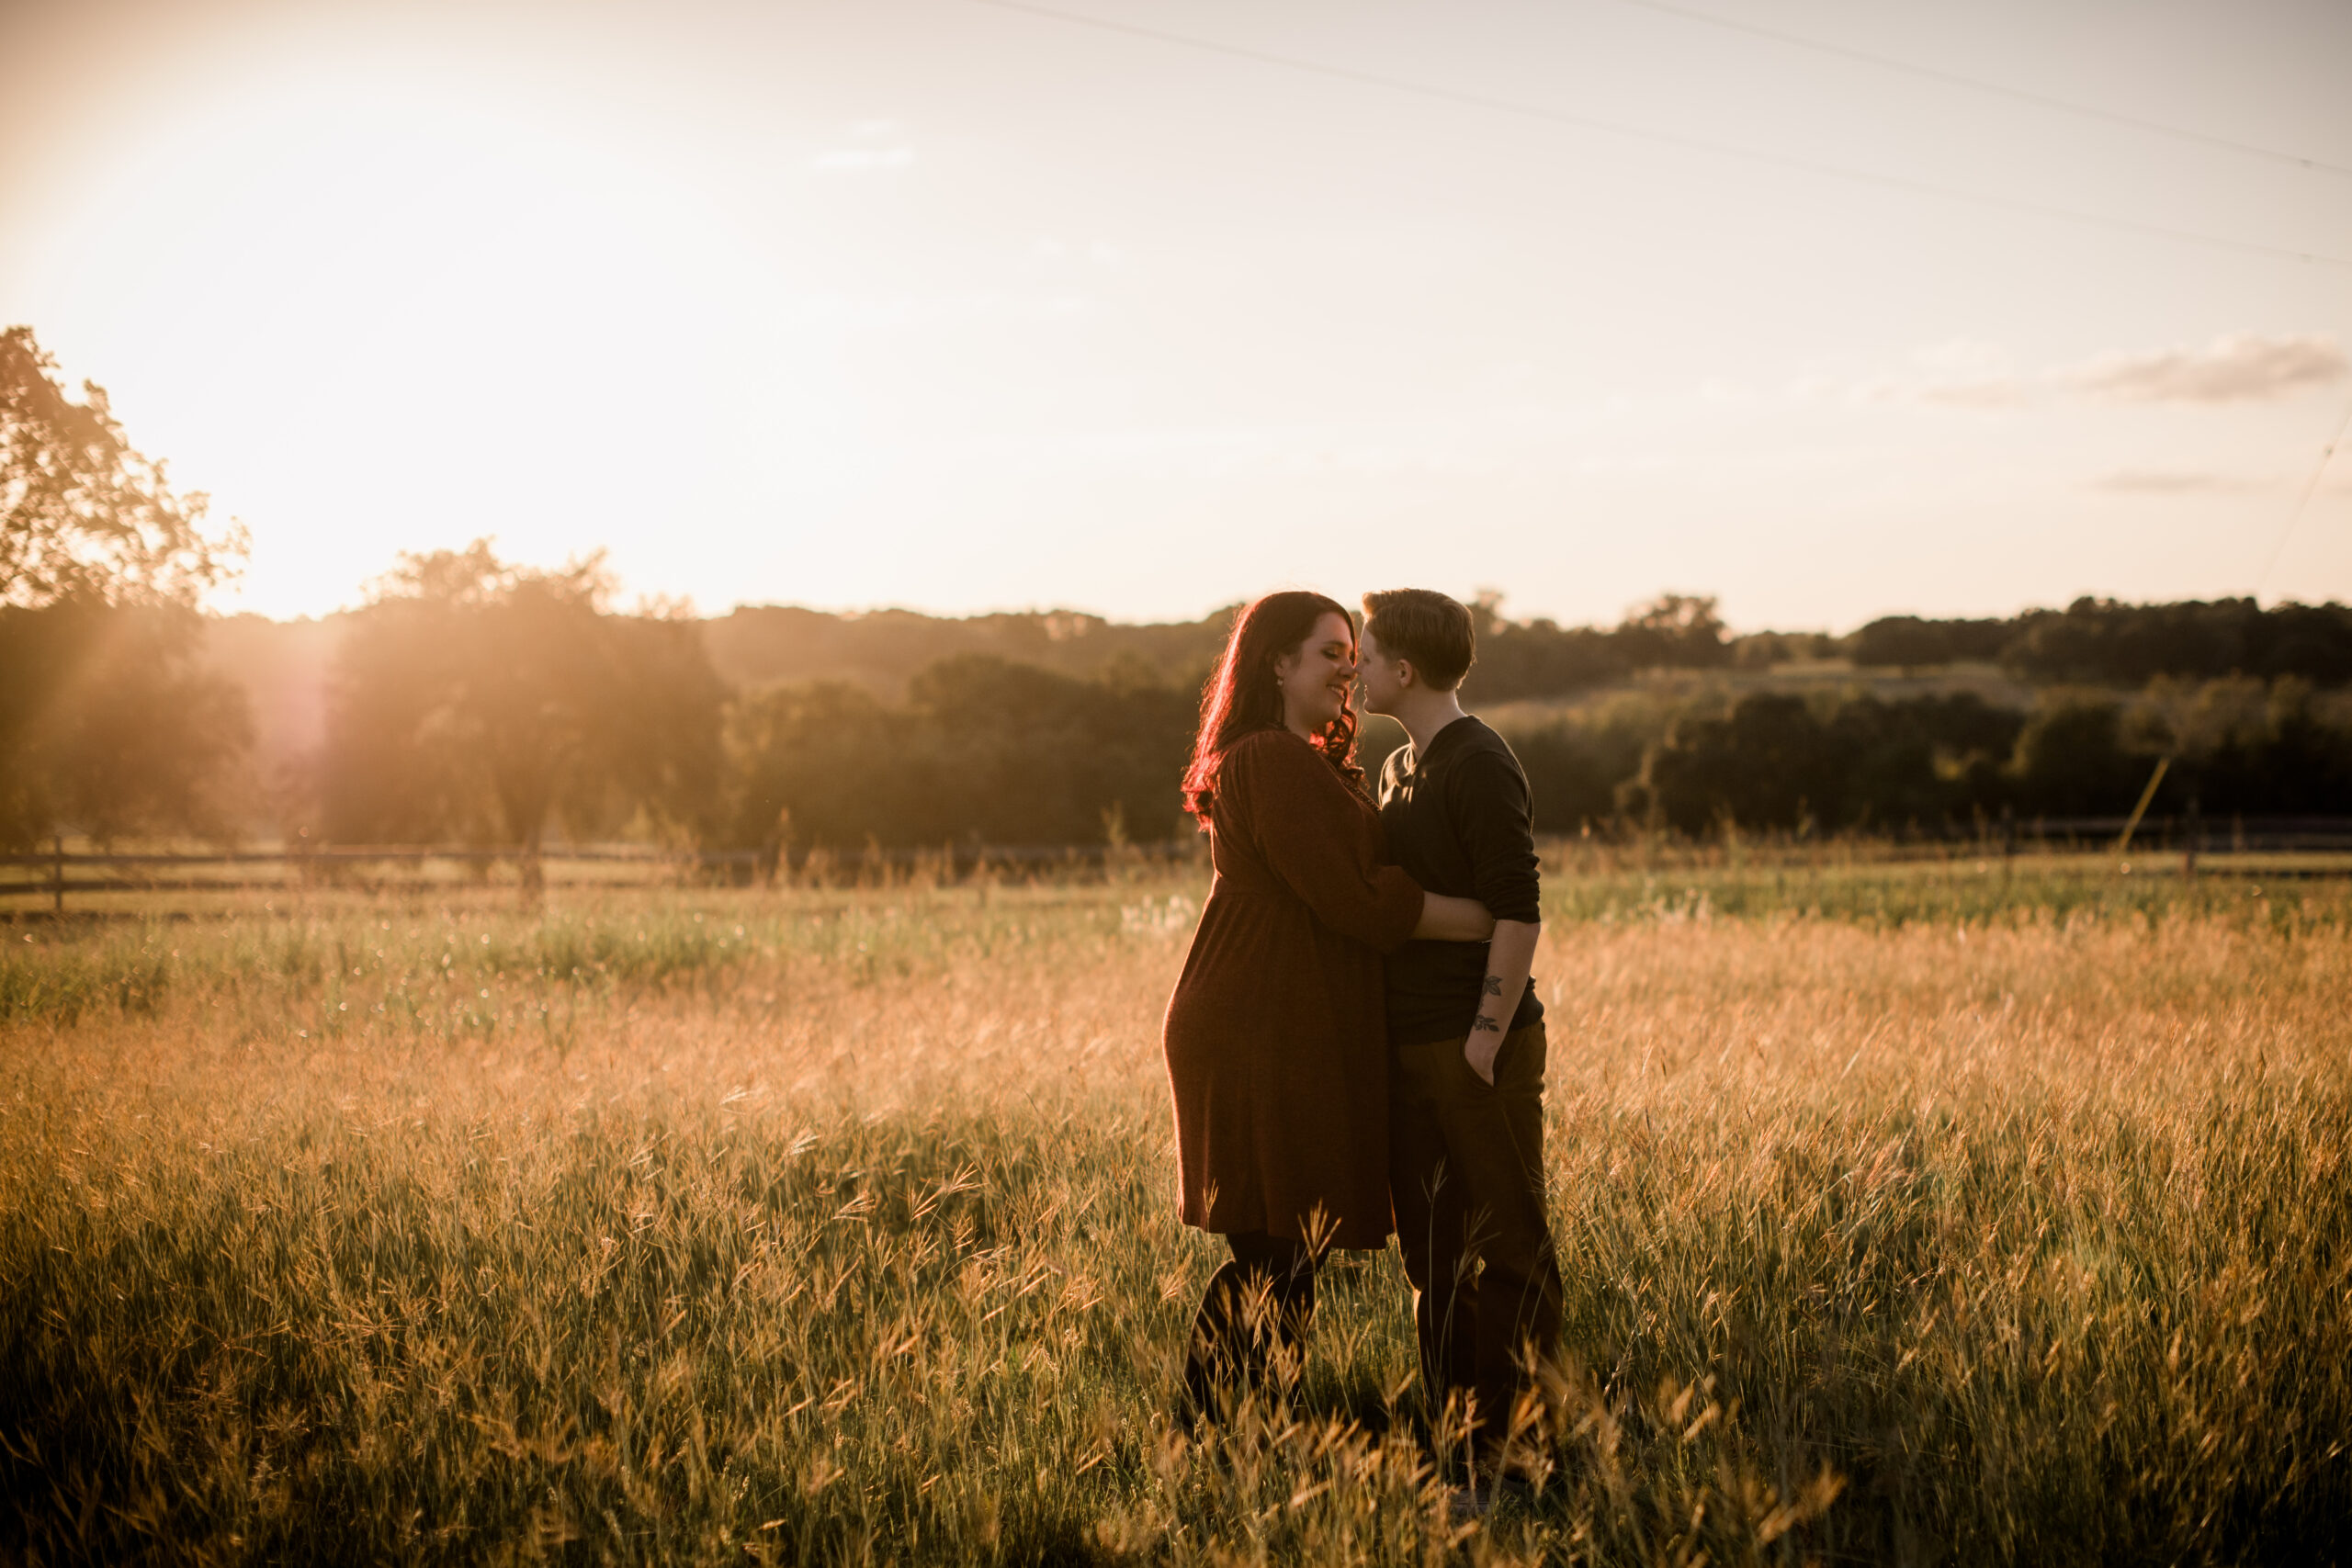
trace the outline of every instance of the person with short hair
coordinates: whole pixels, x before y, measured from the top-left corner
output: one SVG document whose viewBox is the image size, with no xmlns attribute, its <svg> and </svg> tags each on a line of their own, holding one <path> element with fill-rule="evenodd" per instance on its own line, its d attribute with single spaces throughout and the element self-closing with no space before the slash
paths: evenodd
<svg viewBox="0 0 2352 1568">
<path fill-rule="evenodd" d="M 1163 1044 L 1173 1100 L 1182 1223 L 1224 1237 L 1232 1254 L 1205 1289 L 1187 1345 L 1184 1393 L 1194 1416 L 1214 1417 L 1238 1393 L 1295 1376 L 1313 1304 L 1316 1268 L 1328 1247 L 1381 1248 L 1389 1235 L 1387 1066 L 1380 953 L 1408 941 L 1483 942 L 1494 922 L 1474 900 L 1426 893 L 1384 854 L 1380 819 L 1354 761 L 1356 632 L 1343 607 L 1321 594 L 1289 590 L 1266 595 L 1238 612 L 1217 670 L 1207 683 L 1183 800 L 1209 837 L 1214 879 L 1165 1017 Z"/>
<path fill-rule="evenodd" d="M 1477 900 L 1497 919 L 1488 944 L 1406 942 L 1384 962 L 1390 1063 L 1389 1186 L 1414 1311 L 1423 1381 L 1433 1418 L 1467 1427 L 1474 1486 L 1521 1471 L 1512 1439 L 1550 1436 L 1563 1306 L 1561 1275 L 1546 1216 L 1542 1144 L 1545 1031 L 1530 972 L 1541 928 L 1539 876 L 1526 775 L 1503 738 L 1461 706 L 1457 688 L 1475 660 L 1475 622 L 1464 604 L 1434 591 L 1409 589 L 1366 594 L 1360 661 L 1366 709 L 1396 718 L 1409 739 L 1383 766 L 1377 795 L 1390 857 L 1423 888 Z"/>
</svg>

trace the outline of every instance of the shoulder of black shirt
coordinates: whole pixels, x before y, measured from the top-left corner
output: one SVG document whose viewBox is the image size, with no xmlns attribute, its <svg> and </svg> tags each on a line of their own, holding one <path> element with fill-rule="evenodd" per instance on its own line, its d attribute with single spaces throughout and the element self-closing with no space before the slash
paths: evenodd
<svg viewBox="0 0 2352 1568">
<path fill-rule="evenodd" d="M 1458 721 L 1441 733 L 1440 739 L 1447 740 L 1445 750 L 1438 758 L 1449 771 L 1461 764 L 1483 758 L 1491 758 L 1515 770 L 1518 765 L 1515 754 L 1500 735 L 1473 715 L 1463 721 Z"/>
</svg>

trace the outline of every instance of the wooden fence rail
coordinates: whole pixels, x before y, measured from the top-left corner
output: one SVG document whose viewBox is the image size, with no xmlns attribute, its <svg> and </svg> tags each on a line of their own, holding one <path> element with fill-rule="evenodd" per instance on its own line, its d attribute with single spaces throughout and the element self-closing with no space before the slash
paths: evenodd
<svg viewBox="0 0 2352 1568">
<path fill-rule="evenodd" d="M 382 846 L 332 846 L 314 850 L 123 853 L 103 852 L 53 852 L 0 855 L 0 866 L 48 866 L 62 859 L 69 864 L 105 865 L 166 864 L 326 864 L 352 862 L 408 861 L 451 861 L 482 863 L 529 859 L 529 852 L 514 848 Z M 735 863 L 757 858 L 758 851 L 675 852 L 624 847 L 619 848 L 542 849 L 536 857 L 543 861 Z"/>
<path fill-rule="evenodd" d="M 61 845 L 45 853 L 0 854 L 0 898 L 46 898 L 61 911 L 67 895 L 125 892 L 191 893 L 288 890 L 323 886 L 370 891 L 422 890 L 451 885 L 425 875 L 366 874 L 371 869 L 448 863 L 484 874 L 496 863 L 514 863 L 528 880 L 535 868 L 564 865 L 636 867 L 682 877 L 718 876 L 741 883 L 806 871 L 812 855 L 770 849 L 669 850 L 639 845 L 570 845 L 530 852 L 513 846 L 332 845 L 309 848 L 182 852 L 66 852 Z M 1989 822 L 1972 831 L 1954 826 L 1898 836 L 1922 845 L 1973 842 L 2006 849 L 2113 849 L 2128 826 L 2138 852 L 2198 856 L 2237 852 L 2352 854 L 2352 816 L 2227 818 L 2090 817 Z M 837 873 L 933 867 L 959 878 L 984 865 L 1025 871 L 1092 869 L 1113 854 L 1153 862 L 1188 862 L 1200 855 L 1201 841 L 1189 840 L 1126 846 L 953 844 L 929 848 L 869 848 L 827 857 Z M 278 875 L 256 878 L 237 873 L 276 867 Z M 200 868 L 219 868 L 228 875 L 187 874 Z"/>
<path fill-rule="evenodd" d="M 2256 852 L 2352 852 L 2352 817 L 2197 818 L 2152 816 L 2140 818 L 2134 827 L 2132 842 L 2207 852 L 2243 851 Z M 2113 844 L 2133 819 L 2120 816 L 2018 819 L 2014 825 L 2018 836 L 2042 841 L 2072 841 L 2090 845 Z M 1996 822 L 1990 829 L 1996 840 L 2004 829 Z"/>
<path fill-rule="evenodd" d="M 325 865 L 352 863 L 450 861 L 481 864 L 537 859 L 543 863 L 608 863 L 681 866 L 754 865 L 776 859 L 775 852 L 752 849 L 670 852 L 630 848 L 542 850 L 536 854 L 514 848 L 366 847 L 338 846 L 312 851 L 214 852 L 121 853 L 71 852 L 0 855 L 0 867 L 135 865 L 269 864 Z M 1105 845 L 951 845 L 933 847 L 888 847 L 836 853 L 835 863 L 853 865 L 871 861 L 904 867 L 952 858 L 959 865 L 988 863 L 1033 864 L 1100 862 L 1111 850 Z M 1189 840 L 1126 846 L 1135 853 L 1161 858 L 1188 851 Z M 792 856 L 796 866 L 806 860 L 806 853 Z"/>
<path fill-rule="evenodd" d="M 0 897 L 48 898 L 62 912 L 65 895 L 116 892 L 189 892 L 292 891 L 321 885 L 369 891 L 416 890 L 450 885 L 418 874 L 400 877 L 361 874 L 372 868 L 446 863 L 486 872 L 492 865 L 510 863 L 526 871 L 565 864 L 631 866 L 684 876 L 718 874 L 739 883 L 806 870 L 811 856 L 767 849 L 666 851 L 646 846 L 567 846 L 531 852 L 518 847 L 334 845 L 316 848 L 180 852 L 67 852 L 0 854 Z M 1189 841 L 1113 847 L 1102 845 L 948 845 L 927 849 L 876 847 L 827 857 L 841 872 L 936 866 L 959 878 L 984 865 L 1024 869 L 1095 867 L 1114 852 L 1153 860 L 1182 859 L 1197 852 Z M 280 867 L 279 876 L 255 877 L 234 874 L 246 868 Z M 187 875 L 187 870 L 223 867 L 230 875 Z M 3 874 L 11 869 L 33 874 L 16 879 Z"/>
</svg>

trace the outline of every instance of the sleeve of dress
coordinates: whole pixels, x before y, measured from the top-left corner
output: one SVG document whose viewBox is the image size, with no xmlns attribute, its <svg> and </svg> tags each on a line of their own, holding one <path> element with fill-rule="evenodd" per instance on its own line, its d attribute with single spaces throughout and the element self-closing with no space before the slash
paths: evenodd
<svg viewBox="0 0 2352 1568">
<path fill-rule="evenodd" d="M 1398 867 L 1378 863 L 1367 851 L 1361 814 L 1366 809 L 1326 761 L 1310 747 L 1284 732 L 1246 738 L 1231 750 L 1221 771 L 1248 817 L 1251 840 L 1267 866 L 1293 890 L 1324 923 L 1344 935 L 1386 953 L 1408 940 L 1421 915 L 1424 890 Z"/>
</svg>

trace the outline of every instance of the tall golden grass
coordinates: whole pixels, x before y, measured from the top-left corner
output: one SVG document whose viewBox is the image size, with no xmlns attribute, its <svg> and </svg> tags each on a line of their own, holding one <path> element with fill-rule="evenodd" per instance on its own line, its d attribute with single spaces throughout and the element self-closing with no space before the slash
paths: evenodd
<svg viewBox="0 0 2352 1568">
<path fill-rule="evenodd" d="M 1552 1015 L 1549 1182 L 1566 1270 L 1574 1423 L 1543 1491 L 1457 1524 L 1437 1481 L 1393 1253 L 1334 1263 L 1298 1397 L 1193 1435 L 1170 1413 L 1181 1335 L 1216 1249 L 1176 1224 L 1157 1021 L 1203 887 L 1190 877 L 1066 887 L 645 894 L 542 913 L 345 903 L 231 920 L 6 928 L 0 1021 L 0 1553 L 23 1561 L 1166 1562 L 2328 1561 L 2352 1504 L 2352 1214 L 2343 1156 L 2352 1127 L 2352 897 L 2226 885 L 2090 899 L 2036 889 L 1763 898 L 1716 884 L 1653 888 L 1631 874 L 1615 901 L 1559 878 L 1537 974 Z"/>
</svg>

